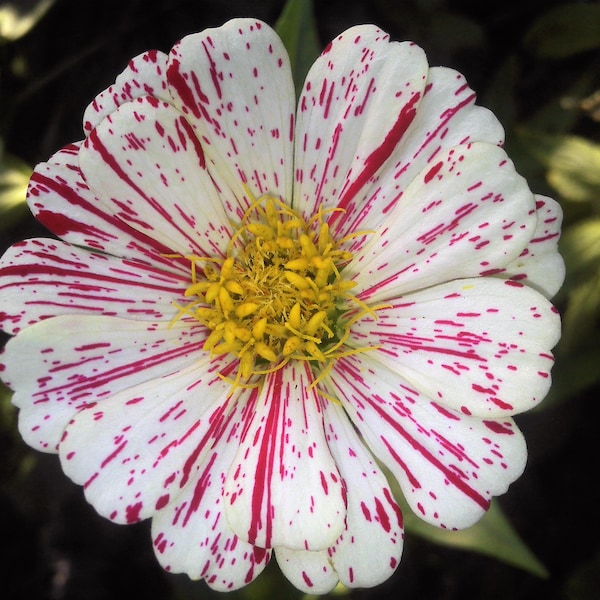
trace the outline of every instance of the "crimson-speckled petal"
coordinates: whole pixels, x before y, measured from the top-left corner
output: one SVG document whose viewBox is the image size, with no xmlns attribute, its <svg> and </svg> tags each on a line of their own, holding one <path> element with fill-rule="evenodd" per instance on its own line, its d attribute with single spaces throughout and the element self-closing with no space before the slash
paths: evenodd
<svg viewBox="0 0 600 600">
<path fill-rule="evenodd" d="M 212 418 L 208 449 L 198 467 L 193 479 L 174 500 L 156 514 L 152 521 L 152 533 L 154 549 L 159 561 L 168 572 L 185 573 L 193 579 L 204 579 L 211 588 L 221 591 L 230 591 L 248 584 L 260 574 L 270 559 L 271 551 L 250 544 L 240 539 L 231 529 L 224 513 L 223 486 L 232 461 L 237 450 L 244 424 L 248 420 L 255 401 L 256 390 L 238 390 L 238 395 L 223 406 Z"/>
<path fill-rule="evenodd" d="M 342 205 L 344 212 L 333 213 L 328 219 L 337 238 L 360 231 L 369 231 L 377 228 L 390 218 L 390 213 L 411 183 L 421 172 L 425 172 L 436 165 L 445 151 L 458 145 L 475 142 L 485 142 L 498 145 L 504 140 L 504 132 L 500 123 L 489 110 L 475 104 L 476 96 L 462 75 L 454 70 L 441 67 L 429 68 L 422 98 L 419 103 L 414 118 L 403 136 L 390 151 L 390 158 L 380 172 L 356 195 L 347 197 Z M 350 251 L 357 251 L 369 236 L 354 236 L 345 244 Z"/>
<path fill-rule="evenodd" d="M 11 401 L 19 408 L 19 429 L 26 442 L 36 449 L 48 452 L 56 452 L 65 427 L 74 415 L 83 408 L 145 381 L 155 379 L 187 367 L 196 361 L 201 352 L 206 335 L 203 327 L 180 321 L 175 324 L 143 322 L 113 317 L 85 315 L 64 315 L 42 321 L 24 330 L 8 342 L 0 359 L 4 382 L 16 390 Z"/>
<path fill-rule="evenodd" d="M 518 414 L 534 407 L 544 398 L 550 387 L 550 371 L 553 365 L 552 349 L 558 341 L 560 324 L 558 312 L 541 294 L 517 282 L 492 278 L 476 278 L 449 282 L 395 299 L 376 312 L 376 318 L 368 315 L 353 325 L 349 344 L 360 348 L 367 342 L 374 347 L 369 357 L 397 373 L 431 398 L 460 412 L 484 418 Z"/>
<path fill-rule="evenodd" d="M 27 203 L 34 216 L 53 233 L 68 243 L 98 251 L 155 265 L 160 265 L 161 269 L 170 270 L 181 270 L 181 266 L 164 256 L 171 250 L 116 217 L 110 206 L 101 203 L 90 190 L 79 168 L 79 151 L 82 143 L 68 145 L 56 153 L 46 162 L 37 164 L 30 180 L 27 196 Z"/>
<path fill-rule="evenodd" d="M 170 321 L 178 314 L 173 302 L 185 305 L 186 301 L 183 295 L 189 283 L 189 276 L 167 272 L 155 267 L 83 249 L 52 239 L 36 238 L 14 244 L 0 259 L 0 323 L 4 330 L 12 334 L 43 319 L 59 315 L 70 315 L 81 314 L 114 316 L 137 320 L 153 320 Z"/>
<path fill-rule="evenodd" d="M 438 156 L 438 162 L 411 183 L 399 202 L 381 227 L 369 235 L 366 243 L 345 270 L 348 277 L 355 278 L 358 284 L 352 291 L 363 301 L 376 302 L 385 301 L 398 295 L 454 279 L 477 276 L 485 268 L 502 268 L 519 256 L 533 235 L 536 224 L 535 200 L 524 179 L 516 173 L 512 163 L 501 148 L 487 143 L 478 142 L 449 149 Z"/>
<path fill-rule="evenodd" d="M 230 192 L 215 180 L 215 175 L 208 170 L 203 148 L 185 117 L 170 105 L 150 97 L 143 97 L 123 105 L 101 122 L 86 139 L 79 153 L 79 164 L 86 181 L 92 191 L 118 218 L 175 253 L 222 257 L 232 232 L 225 206 Z"/>
<path fill-rule="evenodd" d="M 201 141 L 207 159 L 235 193 L 240 209 L 244 210 L 252 198 L 267 194 L 290 201 L 293 169 L 293 140 L 295 96 L 288 56 L 281 41 L 272 29 L 262 22 L 250 19 L 233 19 L 222 26 L 185 37 L 172 50 L 169 56 L 167 78 L 174 105 L 183 112 Z"/>
<path fill-rule="evenodd" d="M 85 407 L 71 419 L 59 444 L 59 452 L 63 469 L 72 480 L 83 486 L 87 499 L 101 515 L 120 523 L 132 523 L 152 516 L 176 498 L 181 489 L 194 482 L 211 447 L 216 416 L 222 414 L 231 391 L 230 385 L 217 375 L 220 368 L 228 372 L 228 359 L 210 359 L 207 355 L 193 364 L 168 375 L 138 384 Z"/>
<path fill-rule="evenodd" d="M 126 68 L 116 79 L 115 83 L 99 94 L 95 98 L 85 110 L 83 120 L 85 133 L 89 134 L 101 121 L 105 117 L 114 111 L 121 105 L 140 97 L 148 95 L 165 100 L 169 98 L 165 77 L 166 71 L 167 55 L 159 51 L 153 50 L 141 54 L 130 60 Z"/>
<path fill-rule="evenodd" d="M 327 390 L 337 395 L 359 431 L 374 454 L 397 478 L 404 494 L 414 511 L 425 520 L 442 528 L 454 529 L 468 527 L 477 521 L 488 508 L 492 496 L 502 494 L 523 471 L 527 454 L 524 438 L 510 417 L 502 419 L 484 419 L 467 415 L 448 409 L 436 398 L 429 397 L 367 353 L 338 359 L 326 380 Z"/>
<path fill-rule="evenodd" d="M 317 550 L 326 548 L 338 538 L 344 526 L 345 506 L 341 479 L 328 447 L 323 429 L 322 402 L 315 389 L 310 387 L 313 377 L 306 362 L 288 365 L 268 375 L 243 435 L 225 485 L 227 520 L 239 537 L 261 547 L 284 546 L 293 549 Z"/>
<path fill-rule="evenodd" d="M 320 208 L 340 207 L 349 213 L 337 218 L 352 218 L 357 209 L 357 199 L 363 187 L 370 183 L 401 141 L 417 112 L 425 87 L 428 67 L 424 51 L 412 43 L 389 43 L 389 36 L 374 26 L 364 25 L 351 28 L 338 36 L 325 50 L 309 71 L 299 102 L 296 132 L 294 207 L 309 218 Z"/>
<path fill-rule="evenodd" d="M 317 552 L 276 548 L 277 560 L 284 574 L 299 588 L 308 593 L 327 593 L 340 581 L 346 587 L 372 587 L 381 583 L 392 575 L 399 563 L 403 547 L 403 533 L 402 516 L 384 475 L 357 434 L 348 417 L 340 405 L 330 402 L 325 407 L 326 432 L 330 448 L 345 484 L 347 495 L 347 507 L 346 526 L 342 534 L 330 548 Z"/>
<path fill-rule="evenodd" d="M 561 256 L 558 252 L 558 243 L 562 221 L 562 210 L 557 201 L 544 196 L 536 195 L 537 217 L 537 225 L 530 241 L 519 256 L 509 264 L 504 270 L 492 271 L 491 274 L 521 282 L 538 290 L 548 298 L 552 298 L 561 287 L 565 277 L 565 265 Z"/>
</svg>

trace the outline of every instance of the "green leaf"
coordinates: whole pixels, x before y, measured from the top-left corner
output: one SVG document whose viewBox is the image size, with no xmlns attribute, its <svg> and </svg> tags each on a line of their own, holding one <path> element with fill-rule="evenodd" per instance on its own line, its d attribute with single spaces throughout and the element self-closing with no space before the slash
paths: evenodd
<svg viewBox="0 0 600 600">
<path fill-rule="evenodd" d="M 478 523 L 467 529 L 458 531 L 451 531 L 438 528 L 423 521 L 413 513 L 399 493 L 395 497 L 400 500 L 407 532 L 426 539 L 435 543 L 459 549 L 477 552 L 519 568 L 544 579 L 549 576 L 546 568 L 525 544 L 516 532 L 502 511 L 496 500 L 493 501 L 488 511 Z"/>
<path fill-rule="evenodd" d="M 282 40 L 290 58 L 294 83 L 298 94 L 302 88 L 308 70 L 321 51 L 321 46 L 318 36 L 316 22 L 314 17 L 312 0 L 288 0 L 280 16 L 275 25 L 275 29 Z"/>
<path fill-rule="evenodd" d="M 525 45 L 539 56 L 550 58 L 564 58 L 593 49 L 600 48 L 600 5 L 579 3 L 558 6 L 544 14 L 536 21 L 525 37 Z"/>
<path fill-rule="evenodd" d="M 559 246 L 559 250 L 565 262 L 567 272 L 564 290 L 568 292 L 574 289 L 600 273 L 600 218 L 584 219 L 570 226 L 563 232 Z"/>
<path fill-rule="evenodd" d="M 596 324 L 600 316 L 600 272 L 593 277 L 576 288 L 569 294 L 568 305 L 563 315 L 562 326 L 562 335 L 560 345 L 560 352 L 568 354 L 584 346 L 591 341 L 595 342 L 597 338 Z"/>
<path fill-rule="evenodd" d="M 526 145 L 530 152 L 547 168 L 547 178 L 549 185 L 564 198 L 573 202 L 590 202 L 600 211 L 600 145 L 581 137 L 569 135 L 550 135 L 532 130 L 519 130 L 520 141 Z"/>
<path fill-rule="evenodd" d="M 7 230 L 27 214 L 27 207 L 25 203 L 26 192 L 32 169 L 18 158 L 2 152 L 2 148 L 0 146 L 0 231 Z"/>
<path fill-rule="evenodd" d="M 565 261 L 567 276 L 560 296 L 567 299 L 566 307 L 563 311 L 562 338 L 556 350 L 557 364 L 553 372 L 554 383 L 550 393 L 550 401 L 571 397 L 600 380 L 600 371 L 596 368 L 600 361 L 600 340 L 598 334 L 598 323 L 600 319 L 600 218 L 591 218 L 582 220 L 568 227 L 563 233 L 559 246 L 559 250 Z"/>
</svg>

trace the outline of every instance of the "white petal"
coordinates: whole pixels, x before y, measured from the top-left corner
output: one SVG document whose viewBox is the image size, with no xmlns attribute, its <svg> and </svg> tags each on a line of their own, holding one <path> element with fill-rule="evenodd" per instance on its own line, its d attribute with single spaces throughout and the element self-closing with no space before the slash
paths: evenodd
<svg viewBox="0 0 600 600">
<path fill-rule="evenodd" d="M 560 337 L 560 319 L 557 311 L 541 294 L 517 282 L 492 278 L 476 278 L 450 282 L 395 299 L 387 306 L 377 311 L 377 318 L 368 315 L 353 325 L 349 344 L 358 347 L 371 346 L 376 348 L 369 353 L 369 357 L 397 373 L 422 392 L 444 405 L 464 413 L 489 418 L 516 414 L 532 408 L 544 398 L 551 386 L 550 370 L 553 365 L 552 349 Z"/>
<path fill-rule="evenodd" d="M 387 480 L 358 436 L 341 406 L 329 402 L 325 408 L 326 429 L 331 450 L 347 489 L 347 507 L 346 529 L 329 550 L 330 559 L 342 583 L 347 587 L 373 587 L 387 580 L 393 573 L 400 562 L 403 546 L 403 532 L 402 515 L 389 487 Z"/>
<path fill-rule="evenodd" d="M 280 547 L 275 549 L 278 564 L 286 577 L 298 588 L 308 593 L 317 594 L 328 593 L 339 581 L 347 587 L 372 587 L 385 581 L 392 575 L 399 563 L 403 545 L 402 517 L 385 477 L 357 435 L 347 416 L 339 405 L 329 402 L 324 408 L 328 443 L 345 484 L 348 505 L 345 530 L 333 545 L 326 550 L 311 552 Z"/>
<path fill-rule="evenodd" d="M 283 547 L 277 547 L 274 552 L 281 571 L 296 588 L 308 594 L 325 594 L 331 591 L 339 582 L 339 578 L 329 559 L 329 554 L 327 550 L 315 551 L 294 550 Z"/>
<path fill-rule="evenodd" d="M 523 178 L 517 174 L 512 163 L 500 147 L 479 142 L 453 148 L 439 155 L 435 165 L 412 182 L 381 228 L 372 234 L 365 245 L 355 256 L 343 273 L 356 277 L 358 284 L 352 291 L 362 300 L 381 301 L 409 291 L 426 287 L 453 279 L 477 276 L 485 269 L 502 268 L 518 257 L 533 235 L 536 223 L 534 198 Z"/>
<path fill-rule="evenodd" d="M 523 437 L 511 419 L 484 420 L 449 410 L 416 390 L 405 380 L 376 361 L 367 353 L 338 359 L 326 381 L 328 391 L 339 397 L 355 425 L 375 455 L 396 477 L 412 509 L 425 520 L 440 527 L 452 529 L 467 527 L 477 521 L 488 508 L 491 497 L 505 492 L 509 484 L 522 473 L 526 460 L 526 447 Z"/>
<path fill-rule="evenodd" d="M 218 370 L 228 369 L 226 361 L 201 357 L 191 366 L 166 376 L 139 384 L 84 408 L 75 415 L 67 427 L 59 446 L 59 452 L 64 472 L 76 483 L 83 485 L 86 497 L 101 515 L 119 523 L 132 523 L 154 515 L 176 497 L 181 489 L 196 479 L 204 457 L 211 447 L 215 428 L 231 393 L 231 385 L 218 376 Z"/>
<path fill-rule="evenodd" d="M 65 427 L 76 413 L 86 406 L 142 382 L 157 378 L 192 364 L 203 352 L 202 348 L 205 335 L 202 327 L 179 322 L 172 327 L 165 323 L 140 322 L 110 317 L 68 315 L 47 319 L 25 329 L 7 343 L 1 358 L 3 367 L 2 378 L 15 392 L 11 401 L 19 408 L 19 429 L 25 441 L 34 448 L 48 452 L 56 452 Z"/>
<path fill-rule="evenodd" d="M 193 481 L 178 495 L 177 499 L 158 512 L 152 520 L 152 534 L 155 553 L 162 566 L 169 572 L 185 573 L 193 579 L 203 578 L 211 588 L 223 591 L 229 591 L 246 585 L 259 575 L 269 561 L 271 552 L 239 539 L 230 528 L 223 511 L 223 487 L 226 475 L 238 446 L 242 428 L 248 417 L 247 399 L 256 390 L 239 390 L 239 396 L 229 402 L 229 406 L 217 415 L 211 428 L 210 448 L 199 465 Z"/>
<path fill-rule="evenodd" d="M 266 548 L 284 546 L 293 549 L 317 550 L 326 548 L 338 538 L 344 526 L 345 505 L 341 480 L 325 439 L 321 402 L 314 388 L 310 387 L 312 376 L 307 363 L 297 362 L 267 375 L 249 423 L 242 436 L 239 448 L 228 476 L 225 488 L 227 498 L 226 511 L 228 522 L 237 535 L 253 544 Z"/>
<path fill-rule="evenodd" d="M 565 264 L 558 251 L 558 242 L 562 220 L 562 209 L 556 201 L 550 198 L 536 195 L 537 213 L 537 225 L 532 238 L 519 257 L 510 263 L 503 272 L 497 273 L 501 277 L 505 277 L 522 282 L 538 290 L 548 298 L 553 297 L 561 287 L 565 276 Z"/>
<path fill-rule="evenodd" d="M 126 68 L 116 79 L 115 83 L 99 94 L 95 98 L 86 109 L 84 115 L 84 131 L 88 134 L 99 124 L 101 120 L 121 105 L 142 96 L 149 95 L 165 100 L 169 97 L 166 85 L 165 78 L 167 55 L 156 50 L 152 50 L 141 54 L 130 60 Z"/>
<path fill-rule="evenodd" d="M 425 87 L 428 66 L 424 52 L 416 45 L 409 43 L 390 43 L 388 35 L 371 25 L 361 25 L 350 29 L 338 36 L 325 50 L 309 71 L 299 102 L 296 133 L 294 206 L 309 218 L 321 208 L 338 207 L 348 211 L 344 216 L 334 213 L 330 219 L 352 219 L 362 208 L 357 202 L 362 188 L 370 183 L 401 141 L 414 117 Z M 337 221 L 334 232 L 339 234 Z"/>
<path fill-rule="evenodd" d="M 225 179 L 244 210 L 248 203 L 245 185 L 256 198 L 267 193 L 290 200 L 291 194 L 293 150 L 292 145 L 295 103 L 295 96 L 288 56 L 280 39 L 268 25 L 254 19 L 232 19 L 221 27 L 207 30 L 186 37 L 172 49 L 169 59 L 167 78 L 174 104 L 184 113 L 201 140 L 208 160 Z"/>
<path fill-rule="evenodd" d="M 154 267 L 90 251 L 55 240 L 38 238 L 17 243 L 10 247 L 0 260 L 0 323 L 5 331 L 12 334 L 40 320 L 63 314 L 79 314 L 117 316 L 134 320 L 172 320 L 178 312 L 173 303 L 187 304 L 183 294 L 190 283 L 189 275 L 169 273 Z"/>
<path fill-rule="evenodd" d="M 131 227 L 113 214 L 110 208 L 99 202 L 87 185 L 79 168 L 79 151 L 81 144 L 71 144 L 54 154 L 47 162 L 37 164 L 30 180 L 27 196 L 28 205 L 36 219 L 56 235 L 66 242 L 117 256 L 124 257 L 160 266 L 166 270 L 173 270 L 175 264 L 173 260 L 163 257 L 170 250 L 144 234 Z"/>
<path fill-rule="evenodd" d="M 344 235 L 360 230 L 370 230 L 379 227 L 389 216 L 390 212 L 403 195 L 413 180 L 437 164 L 441 155 L 449 149 L 462 144 L 477 142 L 485 142 L 500 146 L 504 138 L 503 128 L 494 115 L 486 108 L 475 105 L 476 95 L 468 86 L 463 75 L 451 69 L 440 67 L 429 68 L 423 98 L 419 104 L 414 118 L 405 134 L 394 149 L 387 164 L 380 175 L 363 190 L 364 200 L 355 207 L 350 206 L 345 214 L 334 213 L 329 221 L 336 220 L 333 229 L 337 236 Z M 362 238 L 353 238 L 348 248 L 352 251 L 358 250 Z"/>
<path fill-rule="evenodd" d="M 203 148 L 185 117 L 170 105 L 149 97 L 143 97 L 123 105 L 106 118 L 90 133 L 79 153 L 80 168 L 90 188 L 116 217 L 177 253 L 205 256 L 222 256 L 232 233 L 221 196 L 227 196 L 227 190 L 220 189 L 207 169 Z"/>
</svg>

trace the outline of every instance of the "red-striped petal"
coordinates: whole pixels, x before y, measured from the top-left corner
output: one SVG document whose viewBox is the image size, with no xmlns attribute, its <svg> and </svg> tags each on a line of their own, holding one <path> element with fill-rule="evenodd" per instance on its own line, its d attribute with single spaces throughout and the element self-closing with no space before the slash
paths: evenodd
<svg viewBox="0 0 600 600">
<path fill-rule="evenodd" d="M 338 538 L 344 526 L 345 510 L 344 492 L 340 476 L 325 439 L 321 401 L 315 389 L 310 387 L 312 376 L 306 363 L 288 365 L 267 376 L 248 424 L 244 431 L 225 486 L 227 499 L 226 512 L 229 524 L 239 537 L 255 545 L 267 548 L 281 546 L 293 549 L 317 550 L 326 548 Z"/>
<path fill-rule="evenodd" d="M 488 508 L 491 497 L 505 492 L 509 484 L 522 473 L 526 460 L 526 447 L 523 437 L 511 418 L 487 419 L 465 415 L 447 408 L 435 399 L 429 398 L 396 373 L 380 364 L 368 352 L 339 359 L 326 379 L 327 389 L 341 400 L 356 427 L 376 456 L 396 477 L 411 507 L 423 519 L 440 527 L 451 529 L 467 527 L 477 521 Z"/>
</svg>

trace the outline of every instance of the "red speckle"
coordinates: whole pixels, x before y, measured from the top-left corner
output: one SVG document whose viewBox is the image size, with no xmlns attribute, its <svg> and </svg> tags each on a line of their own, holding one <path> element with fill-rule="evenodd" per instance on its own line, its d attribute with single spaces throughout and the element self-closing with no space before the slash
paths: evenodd
<svg viewBox="0 0 600 600">
<path fill-rule="evenodd" d="M 368 508 L 364 502 L 361 502 L 360 506 L 361 506 L 362 511 L 365 518 L 368 522 L 371 522 L 372 520 L 370 512 Z"/>
<path fill-rule="evenodd" d="M 328 485 L 325 476 L 323 472 L 322 471 L 320 475 L 321 479 L 321 484 L 324 491 L 327 496 L 328 494 Z"/>
<path fill-rule="evenodd" d="M 170 494 L 166 494 L 158 498 L 158 499 L 155 505 L 156 510 L 159 510 L 165 507 L 168 503 L 170 498 Z"/>
<path fill-rule="evenodd" d="M 143 506 L 143 502 L 139 502 L 133 505 L 128 505 L 126 508 L 126 522 L 129 524 L 134 523 L 140 521 L 140 513 Z"/>
<path fill-rule="evenodd" d="M 504 284 L 509 286 L 516 287 L 524 287 L 524 285 L 516 281 L 509 279 L 508 280 L 504 280 Z"/>
<path fill-rule="evenodd" d="M 443 165 L 444 164 L 440 161 L 429 170 L 425 175 L 424 179 L 424 183 L 429 183 L 441 169 Z"/>
<path fill-rule="evenodd" d="M 514 409 L 512 405 L 497 398 L 491 398 L 490 400 L 499 407 L 504 410 L 510 410 Z"/>
<path fill-rule="evenodd" d="M 513 435 L 513 430 L 509 427 L 496 421 L 483 421 L 484 425 L 494 432 L 498 434 Z"/>
<path fill-rule="evenodd" d="M 391 526 L 389 518 L 381 502 L 378 498 L 375 498 L 376 510 L 379 521 L 384 531 L 388 532 L 391 530 Z"/>
</svg>

